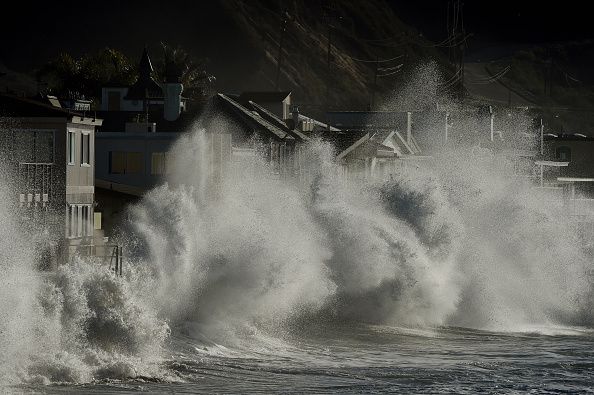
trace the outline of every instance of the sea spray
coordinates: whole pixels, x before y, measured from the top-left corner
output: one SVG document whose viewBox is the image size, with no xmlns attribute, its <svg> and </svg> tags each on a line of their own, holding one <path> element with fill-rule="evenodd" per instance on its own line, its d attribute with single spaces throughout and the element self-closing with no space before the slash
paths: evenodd
<svg viewBox="0 0 594 395">
<path fill-rule="evenodd" d="M 79 260 L 50 272 L 40 270 L 43 258 L 36 245 L 44 245 L 43 234 L 32 233 L 30 228 L 23 228 L 17 215 L 19 209 L 8 205 L 10 201 L 10 178 L 6 177 L 0 191 L 1 216 L 0 231 L 0 387 L 25 383 L 48 383 L 70 382 L 83 383 L 104 378 L 128 379 L 139 376 L 162 377 L 165 373 L 161 370 L 162 348 L 169 333 L 167 325 L 142 298 L 145 283 L 116 276 L 104 266 L 92 261 Z"/>
<path fill-rule="evenodd" d="M 171 156 L 176 159 L 167 182 L 151 191 L 131 210 L 127 233 L 120 236 L 125 245 L 128 272 L 123 279 L 92 262 L 80 260 L 42 275 L 36 270 L 38 256 L 27 233 L 20 229 L 11 207 L 0 207 L 5 220 L 0 224 L 0 297 L 0 380 L 1 384 L 75 382 L 144 376 L 172 378 L 162 371 L 170 324 L 175 336 L 183 332 L 209 345 L 201 349 L 226 350 L 223 345 L 254 348 L 255 337 L 270 339 L 319 323 L 347 329 L 349 325 L 366 324 L 419 327 L 456 326 L 505 331 L 519 331 L 541 326 L 578 324 L 592 326 L 592 288 L 585 273 L 591 266 L 591 257 L 582 250 L 574 228 L 562 212 L 523 181 L 509 177 L 507 157 L 472 145 L 435 152 L 432 159 L 393 172 L 391 179 L 348 180 L 343 177 L 331 146 L 316 139 L 303 147 L 306 178 L 282 178 L 261 156 L 234 157 L 222 177 L 212 175 L 206 133 L 226 132 L 230 124 L 223 122 L 205 129 L 198 125 L 178 141 Z"/>
<path fill-rule="evenodd" d="M 304 147 L 310 159 L 307 182 L 278 178 L 262 158 L 234 158 L 223 178 L 213 185 L 206 165 L 209 154 L 201 151 L 208 131 L 198 128 L 175 147 L 175 153 L 192 165 L 174 174 L 169 183 L 150 192 L 141 203 L 133 208 L 131 222 L 145 255 L 144 261 L 159 277 L 157 292 L 162 312 L 176 322 L 194 322 L 225 341 L 233 330 L 247 324 L 275 332 L 282 325 L 302 326 L 304 322 L 369 323 L 411 326 L 457 325 L 496 330 L 519 330 L 530 325 L 570 325 L 591 288 L 585 273 L 590 259 L 580 248 L 573 228 L 557 209 L 535 194 L 528 183 L 508 178 L 506 157 L 475 149 L 471 155 L 464 149 L 440 153 L 420 166 L 403 169 L 389 180 L 345 181 L 328 145 L 315 140 Z"/>
<path fill-rule="evenodd" d="M 84 382 L 104 378 L 133 378 L 137 376 L 148 376 L 152 377 L 160 375 L 159 364 L 162 360 L 161 349 L 168 334 L 168 326 L 157 317 L 141 298 L 141 293 L 133 289 L 135 283 L 113 275 L 103 266 L 90 262 L 80 261 L 70 265 L 60 267 L 40 292 L 40 297 L 44 310 L 43 320 L 55 329 L 56 335 L 52 342 L 55 355 L 39 355 L 28 368 L 28 373 L 31 377 L 54 382 Z"/>
<path fill-rule="evenodd" d="M 153 190 L 132 211 L 132 224 L 141 241 L 141 249 L 148 252 L 146 264 L 152 267 L 161 281 L 157 292 L 163 311 L 175 320 L 195 321 L 206 327 L 219 324 L 228 327 L 261 321 L 282 325 L 284 320 L 299 312 L 319 309 L 333 292 L 334 284 L 329 278 L 325 262 L 329 257 L 324 231 L 316 223 L 302 191 L 290 183 L 283 183 L 268 177 L 268 167 L 258 159 L 249 158 L 246 162 L 235 163 L 231 171 L 220 181 L 212 195 L 200 188 L 208 184 L 206 171 L 192 161 L 187 162 L 195 165 L 183 185 L 167 184 Z M 197 150 L 185 139 L 178 145 L 178 149 Z M 204 134 L 200 130 L 192 138 L 197 145 L 203 140 Z"/>
<path fill-rule="evenodd" d="M 0 185 L 0 212 L 3 216 L 0 225 L 0 385 L 19 383 L 18 371 L 26 368 L 28 359 L 38 352 L 38 348 L 42 345 L 37 340 L 37 332 L 43 328 L 41 318 L 42 308 L 35 294 L 41 281 L 34 269 L 35 257 L 33 251 L 28 245 L 25 235 L 20 232 L 16 218 L 10 215 L 12 207 L 8 205 L 9 199 L 8 188 L 9 178 L 5 177 L 6 182 Z"/>
<path fill-rule="evenodd" d="M 576 230 L 560 205 L 556 205 L 524 180 L 511 177 L 505 171 L 509 160 L 502 155 L 485 155 L 465 156 L 463 151 L 440 155 L 436 158 L 439 164 L 431 169 L 448 193 L 453 208 L 460 216 L 463 227 L 462 243 L 456 256 L 464 295 L 451 322 L 456 325 L 499 330 L 519 330 L 532 324 L 572 324 L 576 313 L 582 306 L 594 302 L 585 298 L 591 286 L 587 273 L 592 264 L 592 259 L 581 246 Z"/>
</svg>

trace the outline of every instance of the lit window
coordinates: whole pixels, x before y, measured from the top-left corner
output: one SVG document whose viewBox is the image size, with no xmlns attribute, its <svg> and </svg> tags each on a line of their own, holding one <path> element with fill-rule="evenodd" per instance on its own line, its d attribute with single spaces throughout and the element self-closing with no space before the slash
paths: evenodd
<svg viewBox="0 0 594 395">
<path fill-rule="evenodd" d="M 87 133 L 83 133 L 81 136 L 81 165 L 89 165 L 90 163 L 90 135 Z"/>
<path fill-rule="evenodd" d="M 166 174 L 167 168 L 167 161 L 166 154 L 162 152 L 153 152 L 151 156 L 151 175 L 159 175 Z"/>
<path fill-rule="evenodd" d="M 125 174 L 126 166 L 126 159 L 125 152 L 119 151 L 109 152 L 109 174 Z"/>
<path fill-rule="evenodd" d="M 144 161 L 142 152 L 126 152 L 126 173 L 131 174 L 139 174 L 143 173 L 144 169 Z"/>
<path fill-rule="evenodd" d="M 144 172 L 144 160 L 142 152 L 134 152 L 112 151 L 109 154 L 109 174 L 139 174 Z"/>
<path fill-rule="evenodd" d="M 73 165 L 75 162 L 76 157 L 75 153 L 76 143 L 76 136 L 74 132 L 68 132 L 67 146 L 68 154 L 68 164 Z"/>
</svg>

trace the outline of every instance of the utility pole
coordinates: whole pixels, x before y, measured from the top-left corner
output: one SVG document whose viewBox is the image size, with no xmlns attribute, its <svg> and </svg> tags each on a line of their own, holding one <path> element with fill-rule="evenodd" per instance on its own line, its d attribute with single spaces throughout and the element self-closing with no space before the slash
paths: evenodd
<svg viewBox="0 0 594 395">
<path fill-rule="evenodd" d="M 454 84 L 454 86 L 457 91 L 459 98 L 462 99 L 464 94 L 464 81 L 465 67 L 464 63 L 466 40 L 466 34 L 464 26 L 463 7 L 464 4 L 462 0 L 453 0 L 447 3 L 447 16 L 446 23 L 449 37 L 448 44 L 450 62 L 454 65 L 458 74 L 458 83 Z"/>
<path fill-rule="evenodd" d="M 544 62 L 544 96 L 552 96 L 552 72 L 553 60 L 551 55 L 550 54 L 550 50 L 547 50 L 547 57 L 545 61 Z"/>
<path fill-rule="evenodd" d="M 327 42 L 328 40 L 327 51 L 327 69 L 326 92 L 326 112 L 330 111 L 329 110 L 330 102 L 330 88 L 331 66 L 331 61 L 332 39 L 332 23 L 328 23 L 328 35 Z"/>
<path fill-rule="evenodd" d="M 510 88 L 508 86 L 508 107 L 511 108 L 512 106 L 512 93 Z"/>
<path fill-rule="evenodd" d="M 447 145 L 448 141 L 449 124 L 450 116 L 449 112 L 446 111 L 445 116 L 445 124 L 444 133 L 445 131 L 444 140 L 444 145 Z"/>
<path fill-rule="evenodd" d="M 285 11 L 281 25 L 280 36 L 279 41 L 277 61 L 277 68 L 275 88 L 279 92 L 282 58 L 282 51 L 284 39 L 285 34 L 287 26 L 287 15 L 286 11 Z"/>
<path fill-rule="evenodd" d="M 458 52 L 459 60 L 460 78 L 459 91 L 460 99 L 463 99 L 464 93 L 464 88 L 465 66 L 464 62 L 466 41 L 465 35 L 466 33 L 464 28 L 463 9 L 463 2 L 460 0 L 458 0 L 458 4 L 457 11 L 459 13 L 460 25 L 460 36 L 462 40 L 459 44 Z"/>
<path fill-rule="evenodd" d="M 542 120 L 542 118 L 540 118 L 540 156 L 544 156 L 544 123 Z"/>
<path fill-rule="evenodd" d="M 553 97 L 553 59 L 551 56 L 551 58 L 549 61 L 549 97 Z"/>
<path fill-rule="evenodd" d="M 369 107 L 370 111 L 373 110 L 374 103 L 375 101 L 375 97 L 377 86 L 377 81 L 379 65 L 379 56 L 376 56 L 375 68 L 374 75 L 371 98 L 370 105 Z"/>
<path fill-rule="evenodd" d="M 490 141 L 493 142 L 494 140 L 494 114 L 492 106 L 489 106 L 490 120 Z"/>
<path fill-rule="evenodd" d="M 332 33 L 334 28 L 334 24 L 336 17 L 336 8 L 334 3 L 332 0 L 328 0 L 326 7 L 325 14 L 328 26 L 327 49 L 327 66 L 326 89 L 326 99 L 325 97 L 326 114 L 328 114 L 330 107 L 330 93 L 331 75 L 332 77 L 331 68 L 332 46 Z M 329 127 L 329 121 L 328 124 Z"/>
</svg>

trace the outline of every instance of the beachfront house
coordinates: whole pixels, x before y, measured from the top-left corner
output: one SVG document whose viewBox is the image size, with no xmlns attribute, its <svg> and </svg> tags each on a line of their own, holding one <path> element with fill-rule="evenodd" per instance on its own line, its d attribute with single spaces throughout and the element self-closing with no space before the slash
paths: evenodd
<svg viewBox="0 0 594 395">
<path fill-rule="evenodd" d="M 24 223 L 36 234 L 45 233 L 51 241 L 47 247 L 50 265 L 55 265 L 66 257 L 73 246 L 102 242 L 101 217 L 95 213 L 95 190 L 94 186 L 95 158 L 94 149 L 96 128 L 100 126 L 103 120 L 62 108 L 57 102 L 53 105 L 9 95 L 0 95 L 0 146 L 4 168 L 7 172 L 7 179 L 11 184 L 11 202 L 17 208 Z"/>
</svg>

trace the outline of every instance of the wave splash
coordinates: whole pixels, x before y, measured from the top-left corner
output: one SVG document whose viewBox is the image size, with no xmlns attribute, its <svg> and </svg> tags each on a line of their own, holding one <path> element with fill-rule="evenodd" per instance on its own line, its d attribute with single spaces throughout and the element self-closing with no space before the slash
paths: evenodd
<svg viewBox="0 0 594 395">
<path fill-rule="evenodd" d="M 174 149 L 174 157 L 179 158 L 169 182 L 148 193 L 140 204 L 132 207 L 126 250 L 131 252 L 128 278 L 117 278 L 103 268 L 82 261 L 42 277 L 34 268 L 35 257 L 27 237 L 10 218 L 10 207 L 0 207 L 7 220 L 0 223 L 0 383 L 30 383 L 85 382 L 110 378 L 163 377 L 163 352 L 171 328 L 198 328 L 196 332 L 223 345 L 262 330 L 270 334 L 297 330 L 315 323 L 364 323 L 418 327 L 450 325 L 493 330 L 508 330 L 553 325 L 592 325 L 592 285 L 585 274 L 592 263 L 570 223 L 553 207 L 522 182 L 511 180 L 500 170 L 505 159 L 466 151 L 437 154 L 432 162 L 395 173 L 390 181 L 345 182 L 329 146 L 316 140 L 307 147 L 309 182 L 273 179 L 269 166 L 257 157 L 234 161 L 224 179 L 213 185 L 209 179 L 203 128 L 182 138 Z"/>
<path fill-rule="evenodd" d="M 132 212 L 132 223 L 144 261 L 156 276 L 160 307 L 174 322 L 195 321 L 215 333 L 247 323 L 275 329 L 306 325 L 313 322 L 356 322 L 409 326 L 456 325 L 482 329 L 512 330 L 531 325 L 591 325 L 591 284 L 586 274 L 591 261 L 570 223 L 525 183 L 509 179 L 503 171 L 505 158 L 483 153 L 452 152 L 437 154 L 435 160 L 420 168 L 412 168 L 394 175 L 390 181 L 345 182 L 328 146 L 318 141 L 308 146 L 311 179 L 306 184 L 272 179 L 267 165 L 256 160 L 237 161 L 217 187 L 209 187 L 204 162 L 204 129 L 181 140 L 173 152 L 181 161 L 170 182 L 154 190 Z"/>
<path fill-rule="evenodd" d="M 23 384 L 82 383 L 104 379 L 122 379 L 141 376 L 163 377 L 160 366 L 162 347 L 170 331 L 166 322 L 157 316 L 154 309 L 144 303 L 138 290 L 142 289 L 136 280 L 116 277 L 104 267 L 91 262 L 79 261 L 72 265 L 64 265 L 54 272 L 40 272 L 37 268 L 39 259 L 33 245 L 43 236 L 26 233 L 12 215 L 13 210 L 2 203 L 3 220 L 0 225 L 0 386 Z M 3 186 L 0 192 L 1 202 L 9 202 L 7 192 Z"/>
</svg>

